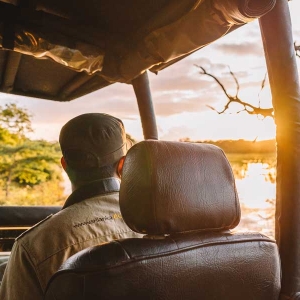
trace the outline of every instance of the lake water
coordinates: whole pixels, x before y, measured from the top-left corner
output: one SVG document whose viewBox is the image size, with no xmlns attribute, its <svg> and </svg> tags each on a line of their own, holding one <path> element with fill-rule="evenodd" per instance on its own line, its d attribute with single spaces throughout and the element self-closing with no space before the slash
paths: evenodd
<svg viewBox="0 0 300 300">
<path fill-rule="evenodd" d="M 276 184 L 275 183 L 275 161 L 269 162 L 254 162 L 251 160 L 245 162 L 237 167 L 234 162 L 232 165 L 234 171 L 238 171 L 238 174 L 235 174 L 236 180 L 236 184 L 240 200 L 242 217 L 239 226 L 235 229 L 238 231 L 258 231 L 271 237 L 274 237 L 275 225 L 275 218 L 274 220 L 275 210 Z"/>
</svg>

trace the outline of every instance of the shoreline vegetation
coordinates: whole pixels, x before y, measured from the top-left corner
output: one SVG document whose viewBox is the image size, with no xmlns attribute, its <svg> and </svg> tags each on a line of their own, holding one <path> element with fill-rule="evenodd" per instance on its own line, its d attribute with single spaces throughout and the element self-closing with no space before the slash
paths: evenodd
<svg viewBox="0 0 300 300">
<path fill-rule="evenodd" d="M 249 164 L 261 164 L 263 168 L 267 170 L 267 178 L 264 174 L 266 180 L 272 182 L 270 183 L 275 183 L 276 177 L 276 143 L 275 139 L 269 140 L 256 141 L 238 140 L 223 140 L 213 141 L 209 140 L 201 141 L 194 141 L 183 139 L 179 140 L 184 142 L 201 143 L 207 143 L 215 145 L 221 148 L 225 153 L 229 161 L 232 168 L 235 179 L 242 179 L 246 176 Z M 259 176 L 264 176 L 261 174 L 256 174 Z"/>
<path fill-rule="evenodd" d="M 207 143 L 215 145 L 223 149 L 226 154 L 246 154 L 250 155 L 257 154 L 276 154 L 276 143 L 275 139 L 258 141 L 250 141 L 241 139 L 237 140 L 219 140 L 215 141 L 211 140 L 198 140 L 194 141 L 189 138 L 183 138 L 178 141 L 184 142 L 199 143 Z"/>
</svg>

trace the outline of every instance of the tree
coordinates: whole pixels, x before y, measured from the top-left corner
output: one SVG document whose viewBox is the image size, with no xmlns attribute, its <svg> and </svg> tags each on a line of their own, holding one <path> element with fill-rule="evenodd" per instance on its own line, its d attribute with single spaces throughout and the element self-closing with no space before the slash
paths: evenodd
<svg viewBox="0 0 300 300">
<path fill-rule="evenodd" d="M 19 143 L 19 139 L 18 135 L 10 133 L 8 130 L 0 126 L 0 144 L 11 145 L 17 145 L 15 144 Z"/>
<path fill-rule="evenodd" d="M 15 146 L 5 145 L 1 145 L 0 150 L 0 178 L 3 183 L 3 187 L 5 191 L 5 198 L 8 199 L 11 185 L 13 183 L 19 187 L 23 187 L 27 185 L 32 186 L 45 182 L 51 179 L 51 176 L 54 171 L 53 164 L 58 164 L 60 154 L 55 144 L 44 141 L 35 141 L 27 140 Z"/>
<path fill-rule="evenodd" d="M 27 133 L 32 132 L 31 121 L 31 116 L 26 109 L 17 107 L 17 104 L 7 104 L 3 107 L 0 106 L 0 185 L 4 193 L 1 204 L 23 204 L 25 198 L 30 200 L 30 204 L 36 198 L 28 195 L 27 191 L 31 192 L 34 190 L 40 193 L 39 189 L 33 188 L 40 185 L 44 187 L 43 190 L 47 189 L 46 185 L 51 181 L 56 182 L 58 194 L 56 193 L 61 199 L 64 188 L 60 184 L 62 180 L 61 170 L 59 166 L 60 150 L 58 143 L 53 143 L 42 141 L 31 140 L 25 136 Z M 13 192 L 13 197 L 9 197 L 12 190 Z"/>
<path fill-rule="evenodd" d="M 210 108 L 215 111 L 219 114 L 222 114 L 227 111 L 232 103 L 237 103 L 241 105 L 243 107 L 238 113 L 244 111 L 252 115 L 260 115 L 264 118 L 268 117 L 272 117 L 273 119 L 273 108 L 264 108 L 260 107 L 260 103 L 259 101 L 259 106 L 256 106 L 242 100 L 239 96 L 240 86 L 237 78 L 233 72 L 229 69 L 230 74 L 232 77 L 236 85 L 236 91 L 235 95 L 230 95 L 227 91 L 223 84 L 221 82 L 216 76 L 212 74 L 207 72 L 203 67 L 196 65 L 196 67 L 200 69 L 200 74 L 206 75 L 214 79 L 215 81 L 221 88 L 228 100 L 223 109 L 224 110 L 218 111 L 214 108 L 211 106 L 207 106 Z M 266 77 L 261 81 L 261 87 L 260 91 L 265 87 Z"/>
<path fill-rule="evenodd" d="M 295 41 L 294 43 L 294 47 L 296 54 L 296 56 L 300 58 L 300 45 L 297 45 Z"/>
<path fill-rule="evenodd" d="M 137 142 L 135 138 L 130 135 L 131 134 L 126 133 L 126 137 L 128 141 L 129 140 L 132 144 L 133 145 L 135 145 Z"/>
<path fill-rule="evenodd" d="M 32 117 L 25 108 L 20 108 L 14 103 L 8 103 L 10 104 L 5 104 L 4 109 L 1 105 L 0 108 L 0 124 L 1 128 L 6 129 L 11 133 L 16 134 L 20 139 L 25 138 L 26 134 L 33 131 L 31 125 L 31 117 Z"/>
<path fill-rule="evenodd" d="M 227 91 L 225 87 L 219 79 L 214 75 L 208 72 L 202 66 L 194 65 L 201 70 L 200 74 L 206 75 L 214 79 L 215 81 L 221 88 L 228 100 L 224 107 L 222 111 L 217 111 L 213 106 L 207 106 L 211 109 L 215 111 L 219 114 L 225 113 L 229 108 L 231 103 L 238 103 L 244 108 L 237 112 L 239 113 L 244 111 L 252 115 L 261 115 L 263 118 L 270 117 L 274 118 L 273 112 L 274 112 L 273 108 L 264 108 L 260 107 L 260 100 L 258 107 L 242 100 L 239 96 L 240 85 L 238 80 L 234 73 L 229 69 L 230 74 L 232 77 L 236 85 L 236 91 L 235 95 L 230 95 Z M 300 58 L 300 45 L 298 45 L 294 41 L 294 47 L 296 54 L 296 56 Z M 261 83 L 261 87 L 260 92 L 265 87 L 266 79 L 266 74 Z"/>
</svg>

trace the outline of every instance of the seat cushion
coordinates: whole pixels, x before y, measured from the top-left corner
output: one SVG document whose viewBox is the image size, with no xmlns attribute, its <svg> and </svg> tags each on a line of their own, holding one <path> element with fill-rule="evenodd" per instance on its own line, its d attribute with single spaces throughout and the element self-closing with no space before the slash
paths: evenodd
<svg viewBox="0 0 300 300">
<path fill-rule="evenodd" d="M 206 233 L 192 232 L 185 234 L 180 234 L 157 239 L 130 239 L 114 241 L 104 245 L 84 250 L 69 258 L 59 271 L 51 280 L 46 293 L 46 300 L 71 300 L 87 299 L 91 300 L 106 299 L 154 299 L 175 300 L 180 299 L 197 300 L 201 299 L 256 300 L 278 300 L 280 288 L 280 265 L 277 247 L 274 241 L 260 234 L 247 234 L 224 232 Z"/>
</svg>

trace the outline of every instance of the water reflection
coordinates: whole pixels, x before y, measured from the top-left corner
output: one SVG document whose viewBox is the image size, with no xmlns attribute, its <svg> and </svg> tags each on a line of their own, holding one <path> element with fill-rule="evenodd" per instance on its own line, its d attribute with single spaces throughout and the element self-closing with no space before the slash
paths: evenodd
<svg viewBox="0 0 300 300">
<path fill-rule="evenodd" d="M 270 172 L 275 172 L 275 170 L 269 169 L 269 165 L 265 163 L 248 163 L 246 171 L 243 169 L 244 177 L 240 179 L 236 179 L 236 183 L 239 194 L 240 202 L 244 205 L 249 208 L 257 208 L 262 209 L 273 208 L 273 205 L 268 200 L 275 199 L 275 184 L 269 180 L 270 176 L 269 177 Z"/>
<path fill-rule="evenodd" d="M 240 223 L 236 230 L 239 231 L 258 231 L 274 238 L 274 228 L 275 222 L 274 218 L 275 210 L 275 197 L 276 193 L 275 178 L 275 159 L 272 159 L 267 162 L 263 161 L 245 161 L 231 162 L 234 173 L 242 211 L 242 218 Z"/>
</svg>

